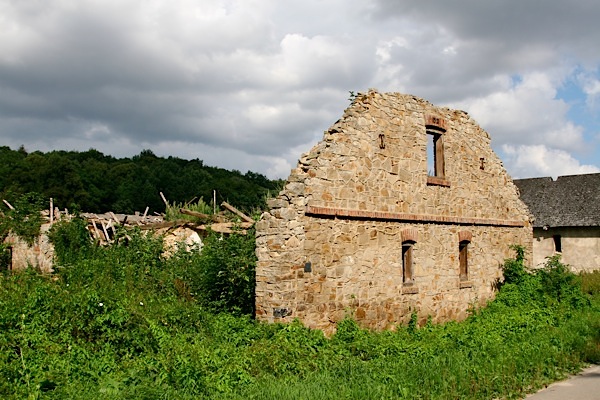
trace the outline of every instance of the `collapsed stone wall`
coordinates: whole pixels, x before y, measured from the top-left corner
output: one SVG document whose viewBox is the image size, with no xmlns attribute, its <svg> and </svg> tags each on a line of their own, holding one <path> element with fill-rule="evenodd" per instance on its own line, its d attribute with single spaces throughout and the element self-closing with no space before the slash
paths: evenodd
<svg viewBox="0 0 600 400">
<path fill-rule="evenodd" d="M 4 244 L 8 246 L 11 254 L 11 262 L 10 269 L 17 271 L 32 267 L 38 269 L 44 273 L 51 273 L 53 269 L 54 248 L 47 234 L 52 224 L 46 223 L 41 225 L 40 229 L 40 233 L 33 241 L 30 245 L 23 239 L 11 233 L 4 241 Z"/>
<path fill-rule="evenodd" d="M 41 224 L 40 233 L 31 244 L 19 237 L 13 234 L 9 234 L 4 243 L 9 249 L 11 257 L 9 269 L 16 271 L 32 268 L 38 269 L 40 272 L 49 274 L 53 272 L 54 259 L 55 249 L 48 236 L 48 232 L 52 225 L 49 223 Z M 194 230 L 184 226 L 157 229 L 149 232 L 154 235 L 163 237 L 164 249 L 164 253 L 165 257 L 171 257 L 182 245 L 188 251 L 192 251 L 201 250 L 203 244 L 200 235 Z"/>
<path fill-rule="evenodd" d="M 532 238 L 531 217 L 500 160 L 491 149 L 489 135 L 464 112 L 436 107 L 424 100 L 408 95 L 372 92 L 358 95 L 340 120 L 325 132 L 323 140 L 300 158 L 297 168 L 292 170 L 284 190 L 269 202 L 270 211 L 263 214 L 257 226 L 256 317 L 261 320 L 282 321 L 299 318 L 308 326 L 332 332 L 337 322 L 349 314 L 367 328 L 384 329 L 406 321 L 414 311 L 423 319 L 431 316 L 435 322 L 464 318 L 469 306 L 476 302 L 482 303 L 493 297 L 495 283 L 500 279 L 503 260 L 514 255 L 509 245 L 521 243 L 531 255 Z M 442 171 L 432 172 L 428 166 L 427 144 L 429 127 L 437 129 L 434 133 L 441 137 L 436 153 L 437 163 L 443 157 Z M 403 242 L 412 244 L 412 279 L 407 282 L 403 265 Z M 461 274 L 459 262 L 459 242 L 468 240 L 468 275 Z"/>
</svg>

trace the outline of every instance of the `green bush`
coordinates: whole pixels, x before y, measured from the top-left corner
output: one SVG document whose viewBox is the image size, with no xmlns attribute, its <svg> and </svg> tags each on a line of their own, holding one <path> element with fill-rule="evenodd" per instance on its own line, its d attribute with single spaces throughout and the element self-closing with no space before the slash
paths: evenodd
<svg viewBox="0 0 600 400">
<path fill-rule="evenodd" d="M 2 242 L 10 232 L 24 240 L 30 244 L 39 236 L 40 228 L 42 224 L 42 218 L 41 211 L 45 208 L 44 201 L 38 193 L 27 193 L 17 196 L 13 201 L 13 208 L 6 211 L 0 214 L 0 242 Z"/>
<path fill-rule="evenodd" d="M 577 308 L 585 307 L 590 305 L 590 301 L 583 291 L 580 277 L 570 271 L 568 267 L 560 261 L 560 255 L 549 257 L 543 267 L 528 272 L 525 268 L 524 261 L 524 249 L 519 246 L 514 246 L 516 253 L 515 259 L 506 259 L 503 267 L 504 281 L 501 286 L 502 290 L 498 296 L 499 301 L 513 305 L 522 305 L 536 303 L 545 306 L 556 304 L 568 305 Z"/>
<path fill-rule="evenodd" d="M 211 231 L 203 241 L 202 251 L 197 253 L 181 250 L 169 262 L 172 268 L 180 272 L 178 276 L 179 280 L 180 291 L 188 292 L 198 301 L 215 311 L 222 312 L 222 311 L 248 314 L 254 314 L 255 266 L 256 262 L 254 230 L 249 230 L 247 234 L 237 233 L 225 236 Z"/>
<path fill-rule="evenodd" d="M 254 269 L 253 235 L 209 236 L 201 253 L 179 251 L 170 259 L 163 256 L 161 239 L 129 231 L 129 238 L 104 248 L 77 244 L 81 231 L 76 227 L 61 228 L 58 260 L 67 260 L 52 277 L 32 271 L 0 275 L 0 398 L 13 399 L 139 399 L 159 398 L 170 399 L 337 399 L 341 398 L 424 399 L 457 399 L 523 398 L 525 394 L 577 370 L 585 362 L 600 362 L 600 309 L 587 301 L 576 301 L 579 281 L 553 259 L 544 271 L 520 274 L 518 280 L 503 285 L 496 299 L 461 323 L 435 324 L 399 326 L 393 331 L 370 332 L 348 317 L 339 323 L 336 335 L 327 339 L 321 331 L 308 329 L 297 320 L 287 324 L 261 324 L 248 315 L 250 285 L 238 289 L 231 286 L 249 283 L 253 278 L 244 276 Z"/>
<path fill-rule="evenodd" d="M 64 265 L 73 263 L 88 256 L 93 246 L 87 226 L 87 221 L 77 216 L 70 221 L 62 220 L 53 225 L 47 234 L 55 249 L 56 260 L 59 265 Z"/>
<path fill-rule="evenodd" d="M 515 251 L 516 255 L 514 259 L 509 259 L 505 260 L 503 267 L 504 284 L 517 284 L 521 282 L 523 278 L 527 276 L 527 272 L 525 266 L 525 250 L 522 246 L 514 245 L 510 247 Z"/>
<path fill-rule="evenodd" d="M 571 272 L 568 267 L 560 261 L 560 255 L 556 255 L 548 258 L 544 267 L 535 271 L 539 277 L 541 286 L 543 291 L 551 301 L 555 301 L 559 303 L 567 303 L 576 308 L 581 308 L 589 305 L 589 299 L 584 295 L 581 284 L 581 278 Z"/>
<path fill-rule="evenodd" d="M 595 296 L 600 295 L 600 271 L 596 270 L 591 272 L 582 272 L 580 275 L 582 288 L 584 292 L 590 295 Z"/>
</svg>

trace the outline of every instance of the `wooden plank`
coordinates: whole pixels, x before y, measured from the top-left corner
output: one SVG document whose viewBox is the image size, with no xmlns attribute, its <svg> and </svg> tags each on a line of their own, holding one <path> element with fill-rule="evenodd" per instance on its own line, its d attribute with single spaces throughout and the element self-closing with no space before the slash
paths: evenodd
<svg viewBox="0 0 600 400">
<path fill-rule="evenodd" d="M 117 224 L 120 224 L 119 220 L 117 218 L 113 212 L 111 212 L 113 211 L 109 212 L 109 214 Z"/>
<path fill-rule="evenodd" d="M 107 244 L 108 242 L 109 244 L 110 240 L 107 229 L 103 221 L 101 220 L 99 221 L 102 227 L 106 240 Z"/>
<path fill-rule="evenodd" d="M 162 222 L 145 224 L 140 226 L 140 229 L 145 230 L 159 229 L 183 225 L 189 221 L 179 220 L 177 221 L 166 221 Z"/>
<path fill-rule="evenodd" d="M 224 201 L 221 205 L 230 211 L 239 216 L 244 220 L 248 222 L 254 223 L 254 220 L 231 205 Z"/>
<path fill-rule="evenodd" d="M 191 229 L 206 230 L 211 230 L 218 233 L 231 234 L 236 233 L 244 235 L 247 234 L 246 228 L 250 228 L 253 224 L 248 222 L 237 223 L 216 223 L 209 225 L 202 225 L 196 226 Z M 233 228 L 236 227 L 236 229 Z"/>
<path fill-rule="evenodd" d="M 183 214 L 193 216 L 202 220 L 208 221 L 212 221 L 216 219 L 213 216 L 195 211 L 186 209 L 184 208 L 180 208 L 179 211 Z"/>
<path fill-rule="evenodd" d="M 166 207 L 169 207 L 169 204 L 164 195 L 162 192 L 159 192 L 160 195 Z"/>
<path fill-rule="evenodd" d="M 92 225 L 94 229 L 94 237 L 97 239 L 101 239 L 99 230 L 98 229 L 96 223 L 96 221 L 92 220 Z"/>
</svg>

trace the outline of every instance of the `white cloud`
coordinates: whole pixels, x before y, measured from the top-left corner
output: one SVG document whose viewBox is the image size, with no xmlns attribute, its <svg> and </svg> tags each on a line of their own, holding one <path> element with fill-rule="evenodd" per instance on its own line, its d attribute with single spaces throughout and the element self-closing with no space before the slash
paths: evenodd
<svg viewBox="0 0 600 400">
<path fill-rule="evenodd" d="M 600 80 L 594 78 L 587 82 L 583 88 L 584 92 L 589 96 L 594 97 L 600 94 Z"/>
<path fill-rule="evenodd" d="M 557 86 L 561 83 L 558 79 L 552 76 L 552 71 L 546 72 L 536 72 L 524 75 L 518 82 L 512 83 L 508 76 L 504 77 L 503 89 L 479 98 L 472 98 L 453 105 L 459 108 L 466 109 L 492 136 L 494 142 L 500 145 L 510 143 L 516 145 L 520 144 L 531 145 L 542 143 L 551 147 L 567 151 L 583 151 L 586 145 L 583 135 L 583 128 L 576 125 L 568 119 L 569 105 L 562 100 L 556 98 Z"/>
<path fill-rule="evenodd" d="M 22 1 L 0 0 L 0 137 L 4 145 L 32 149 L 97 149 L 116 156 L 134 155 L 146 147 L 158 154 L 204 159 L 207 164 L 286 176 L 297 160 L 344 111 L 349 91 L 362 91 L 373 86 L 382 91 L 399 91 L 425 98 L 431 102 L 467 110 L 491 134 L 495 145 L 524 146 L 540 145 L 564 152 L 574 159 L 585 152 L 593 153 L 598 143 L 592 140 L 589 126 L 572 118 L 571 108 L 579 103 L 560 100 L 558 88 L 569 78 L 588 96 L 588 105 L 593 105 L 600 92 L 598 72 L 600 53 L 591 51 L 600 39 L 600 30 L 596 23 L 600 3 L 590 0 L 577 0 L 575 4 L 550 0 L 543 5 L 515 0 L 505 2 L 381 0 L 370 2 L 351 0 L 292 0 L 284 2 L 273 0 L 38 0 Z M 576 80 L 573 71 L 583 71 Z"/>
<path fill-rule="evenodd" d="M 593 165 L 582 165 L 566 151 L 549 148 L 544 145 L 503 145 L 502 150 L 505 162 L 513 178 L 525 178 L 545 176 L 550 176 L 554 178 L 558 176 L 600 172 L 600 168 Z"/>
</svg>

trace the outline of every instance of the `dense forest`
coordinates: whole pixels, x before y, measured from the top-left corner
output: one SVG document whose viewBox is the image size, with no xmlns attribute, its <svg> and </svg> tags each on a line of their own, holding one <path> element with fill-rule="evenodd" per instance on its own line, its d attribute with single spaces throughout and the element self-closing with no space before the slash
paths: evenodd
<svg viewBox="0 0 600 400">
<path fill-rule="evenodd" d="M 170 202 L 183 203 L 202 198 L 208 203 L 212 201 L 214 189 L 217 194 L 217 203 L 226 201 L 245 211 L 264 208 L 266 196 L 275 194 L 284 182 L 270 180 L 263 175 L 249 171 L 244 174 L 236 170 L 232 171 L 204 165 L 200 159 L 188 160 L 172 157 L 165 158 L 156 156 L 150 149 L 130 158 L 115 158 L 93 149 L 83 152 L 70 151 L 28 152 L 21 146 L 17 151 L 3 145 L 0 149 L 0 197 L 9 201 L 21 194 L 35 192 L 46 198 L 53 198 L 54 204 L 61 209 L 75 207 L 84 212 L 104 212 L 133 213 L 137 211 L 143 212 L 148 206 L 151 213 L 164 211 L 165 206 L 160 196 L 161 191 Z"/>
</svg>

